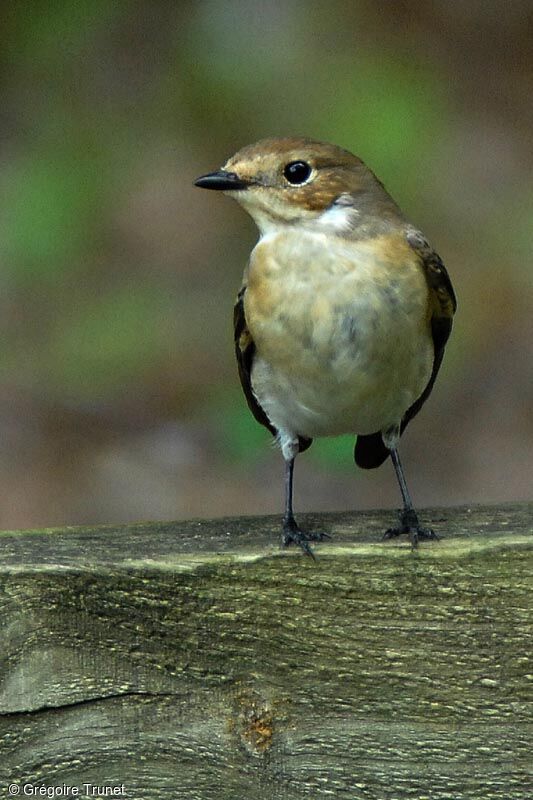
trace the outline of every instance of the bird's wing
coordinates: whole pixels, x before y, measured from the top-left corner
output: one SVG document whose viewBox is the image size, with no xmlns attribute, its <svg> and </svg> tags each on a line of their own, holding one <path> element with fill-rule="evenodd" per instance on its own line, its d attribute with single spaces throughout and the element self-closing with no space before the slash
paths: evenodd
<svg viewBox="0 0 533 800">
<path fill-rule="evenodd" d="M 243 286 L 239 291 L 234 308 L 234 335 L 235 351 L 241 384 L 249 407 L 256 420 L 263 425 L 275 436 L 277 431 L 271 424 L 266 414 L 258 402 L 251 385 L 251 372 L 256 348 L 246 322 L 244 307 L 244 297 L 247 286 Z"/>
<path fill-rule="evenodd" d="M 430 380 L 420 396 L 405 413 L 401 423 L 401 433 L 418 412 L 431 393 L 443 358 L 445 347 L 451 331 L 453 318 L 457 305 L 454 290 L 443 262 L 419 231 L 410 227 L 406 233 L 407 240 L 421 262 L 429 289 L 431 309 L 431 330 L 434 348 L 434 360 Z M 389 450 L 385 446 L 380 432 L 368 435 L 357 436 L 354 454 L 356 464 L 363 468 L 372 468 L 380 466 L 389 455 Z"/>
<path fill-rule="evenodd" d="M 252 368 L 256 350 L 255 344 L 247 325 L 244 307 L 244 298 L 246 290 L 246 284 L 239 291 L 234 308 L 234 335 L 235 351 L 241 385 L 248 405 L 253 415 L 257 421 L 268 429 L 273 436 L 277 436 L 277 430 L 271 423 L 267 415 L 259 403 L 253 391 L 251 379 Z M 299 452 L 306 450 L 313 440 L 303 437 L 299 437 Z"/>
</svg>

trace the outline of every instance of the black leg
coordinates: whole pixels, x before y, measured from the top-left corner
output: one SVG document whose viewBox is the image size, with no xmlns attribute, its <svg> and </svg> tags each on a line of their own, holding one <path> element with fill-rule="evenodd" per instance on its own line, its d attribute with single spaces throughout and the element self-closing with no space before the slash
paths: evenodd
<svg viewBox="0 0 533 800">
<path fill-rule="evenodd" d="M 404 533 L 409 535 L 413 547 L 417 547 L 419 539 L 437 539 L 436 534 L 430 529 L 422 528 L 419 522 L 418 517 L 413 505 L 407 485 L 397 449 L 392 447 L 390 452 L 402 496 L 403 504 L 403 508 L 400 514 L 400 526 L 396 528 L 392 528 L 386 531 L 384 538 L 389 539 Z"/>
<path fill-rule="evenodd" d="M 294 517 L 293 508 L 293 483 L 294 465 L 295 457 L 285 461 L 285 510 L 282 527 L 282 545 L 287 546 L 292 543 L 298 544 L 306 554 L 315 559 L 314 554 L 309 544 L 309 541 L 319 541 L 325 538 L 330 538 L 328 534 L 320 533 L 304 533 L 299 527 Z"/>
<path fill-rule="evenodd" d="M 295 457 L 285 462 L 285 505 L 284 524 L 290 521 L 294 522 L 293 507 L 293 481 Z"/>
</svg>

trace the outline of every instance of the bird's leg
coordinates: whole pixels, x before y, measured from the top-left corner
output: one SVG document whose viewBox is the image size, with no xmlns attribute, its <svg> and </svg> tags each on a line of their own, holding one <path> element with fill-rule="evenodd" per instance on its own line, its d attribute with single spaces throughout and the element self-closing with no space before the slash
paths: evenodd
<svg viewBox="0 0 533 800">
<path fill-rule="evenodd" d="M 390 452 L 402 496 L 403 504 L 403 508 L 400 514 L 400 527 L 388 529 L 384 535 L 385 540 L 405 533 L 409 535 L 413 547 L 417 547 L 419 539 L 438 539 L 433 530 L 421 527 L 418 517 L 413 505 L 407 485 L 398 452 L 397 447 L 391 447 Z"/>
<path fill-rule="evenodd" d="M 293 506 L 293 481 L 295 457 L 285 460 L 285 478 L 284 482 L 285 494 L 285 511 L 283 519 L 283 527 L 282 544 L 286 546 L 295 540 L 298 544 L 305 543 L 304 550 L 311 555 L 311 551 L 294 517 Z"/>
<path fill-rule="evenodd" d="M 285 459 L 285 511 L 282 526 L 282 545 L 287 546 L 292 543 L 299 545 L 305 553 L 315 559 L 314 554 L 309 544 L 309 541 L 319 541 L 325 538 L 329 538 L 328 534 L 312 532 L 303 532 L 295 520 L 293 510 L 293 479 L 295 455 Z"/>
</svg>

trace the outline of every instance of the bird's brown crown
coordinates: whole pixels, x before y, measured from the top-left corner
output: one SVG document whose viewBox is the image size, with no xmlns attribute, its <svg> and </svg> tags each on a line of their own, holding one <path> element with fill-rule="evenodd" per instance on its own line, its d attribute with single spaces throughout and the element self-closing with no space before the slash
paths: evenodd
<svg viewBox="0 0 533 800">
<path fill-rule="evenodd" d="M 292 137 L 265 139 L 243 148 L 227 161 L 223 169 L 235 173 L 244 181 L 249 181 L 252 187 L 274 190 L 276 196 L 291 205 L 314 211 L 325 210 L 341 193 L 361 190 L 372 175 L 360 159 L 349 152 L 337 146 L 306 138 Z M 295 165 L 293 177 L 290 171 L 290 165 Z M 305 177 L 305 164 L 308 168 L 308 176 Z"/>
</svg>

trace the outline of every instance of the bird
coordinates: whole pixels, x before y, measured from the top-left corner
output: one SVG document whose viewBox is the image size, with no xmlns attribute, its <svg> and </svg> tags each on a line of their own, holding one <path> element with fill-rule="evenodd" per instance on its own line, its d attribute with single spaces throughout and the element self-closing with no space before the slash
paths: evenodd
<svg viewBox="0 0 533 800">
<path fill-rule="evenodd" d="M 311 542 L 331 538 L 325 533 L 302 530 L 293 512 L 293 477 L 296 456 L 308 449 L 314 438 L 355 433 L 354 460 L 361 469 L 377 468 L 391 457 L 403 501 L 398 524 L 384 532 L 386 540 L 407 533 L 413 548 L 420 540 L 437 538 L 432 529 L 422 527 L 410 495 L 398 451 L 400 436 L 430 395 L 442 361 L 457 305 L 451 281 L 443 262 L 422 233 L 405 216 L 380 181 L 361 159 L 339 146 L 304 137 L 267 138 L 239 150 L 219 170 L 202 175 L 194 182 L 197 187 L 219 191 L 234 198 L 255 221 L 260 235 L 248 261 L 234 308 L 234 343 L 240 381 L 248 406 L 257 421 L 273 434 L 285 461 L 285 504 L 281 534 L 282 545 L 296 544 L 314 558 Z"/>
</svg>

